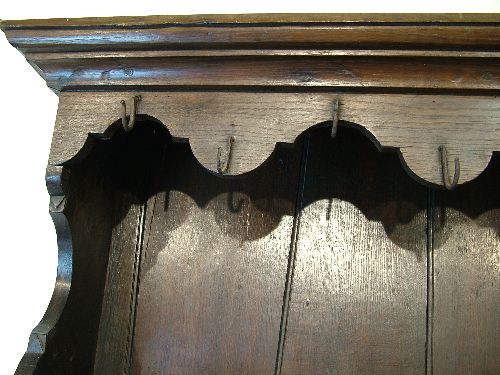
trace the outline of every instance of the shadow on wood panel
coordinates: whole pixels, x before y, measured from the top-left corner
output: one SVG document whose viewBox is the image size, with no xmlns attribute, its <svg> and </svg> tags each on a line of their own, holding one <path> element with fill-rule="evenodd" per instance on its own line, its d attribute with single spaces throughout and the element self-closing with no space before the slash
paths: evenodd
<svg viewBox="0 0 500 375">
<path fill-rule="evenodd" d="M 494 153 L 492 158 L 488 166 L 480 176 L 474 180 L 459 186 L 453 191 L 447 191 L 441 190 L 436 193 L 436 203 L 434 221 L 434 249 L 439 249 L 448 239 L 450 234 L 447 227 L 448 217 L 454 210 L 466 219 L 467 218 L 472 222 L 479 227 L 492 228 L 496 233 L 498 239 L 500 239 L 500 220 L 498 217 L 500 210 L 500 201 L 498 192 L 500 188 L 500 153 Z"/>
<path fill-rule="evenodd" d="M 341 126 L 336 139 L 330 140 L 328 124 L 321 124 L 307 132 L 293 145 L 279 145 L 265 164 L 256 170 L 239 177 L 223 178 L 214 175 L 202 167 L 193 156 L 188 144 L 174 143 L 164 127 L 151 121 L 140 121 L 131 133 L 117 130 L 110 141 L 92 140 L 93 148 L 89 155 L 77 165 L 70 166 L 72 199 L 71 217 L 75 252 L 73 283 L 66 307 L 54 335 L 55 345 L 50 346 L 42 360 L 41 373 L 54 370 L 64 373 L 61 369 L 66 365 L 73 369 L 71 373 L 87 373 L 93 360 L 105 273 L 111 232 L 124 218 L 132 205 L 140 205 L 159 192 L 167 192 L 162 210 L 172 211 L 166 218 L 163 230 L 170 231 L 181 225 L 186 213 L 172 205 L 168 198 L 168 192 L 182 191 L 200 207 L 212 210 L 214 219 L 224 232 L 241 241 L 254 241 L 267 235 L 279 225 L 283 215 L 294 216 L 297 163 L 288 161 L 301 158 L 302 143 L 305 136 L 322 139 L 321 146 L 331 148 L 320 164 L 310 169 L 306 188 L 315 193 L 305 196 L 302 208 L 322 199 L 348 201 L 360 209 L 368 220 L 380 222 L 390 240 L 400 247 L 413 251 L 412 238 L 417 239 L 412 221 L 425 208 L 425 204 L 415 203 L 414 195 L 423 189 L 406 175 L 396 153 L 380 152 L 361 132 Z M 455 192 L 442 192 L 443 204 L 461 211 L 480 225 L 495 227 L 497 235 L 500 231 L 498 220 L 480 219 L 484 214 L 498 207 L 498 200 L 477 200 L 476 204 L 466 205 L 458 203 L 474 194 L 494 195 L 498 185 L 499 156 L 495 154 L 489 167 L 477 180 L 460 187 Z M 385 186 L 393 180 L 403 181 L 406 191 L 397 200 Z M 336 159 L 336 174 L 326 181 L 319 171 L 330 166 Z M 358 185 L 370 186 L 363 197 L 356 193 Z M 447 240 L 447 231 L 437 237 L 436 248 Z M 210 203 L 215 197 L 226 193 L 228 198 Z M 270 189 L 261 189 L 268 184 L 280 184 Z M 227 220 L 227 215 L 236 215 L 238 220 Z M 445 223 L 446 210 L 439 218 Z M 191 174 L 180 178 L 187 170 Z M 422 259 L 424 254 L 418 253 L 417 258 Z M 160 178 L 167 173 L 170 179 Z M 325 212 L 325 221 L 331 213 Z M 434 231 L 441 230 L 438 224 Z M 128 198 L 119 200 L 125 194 Z"/>
<path fill-rule="evenodd" d="M 485 172 L 473 181 L 457 188 L 454 192 L 441 191 L 436 192 L 433 220 L 433 265 L 434 301 L 432 305 L 433 365 L 434 374 L 479 374 L 483 375 L 500 373 L 500 314 L 500 290 L 500 197 L 498 193 L 500 184 L 500 155 L 495 154 Z"/>
<path fill-rule="evenodd" d="M 228 232 L 237 236 L 246 235 L 241 240 L 254 240 L 265 236 L 277 226 L 282 217 L 276 217 L 277 211 L 290 216 L 294 214 L 295 200 L 289 200 L 296 187 L 291 164 L 284 161 L 288 158 L 300 158 L 303 140 L 306 135 L 325 139 L 321 146 L 331 148 L 333 152 L 326 154 L 320 168 L 330 168 L 336 159 L 343 160 L 337 165 L 338 173 L 328 184 L 337 186 L 333 194 L 320 173 L 309 178 L 307 183 L 317 185 L 315 196 L 309 196 L 304 203 L 304 207 L 320 199 L 336 199 L 348 201 L 358 207 L 369 220 L 381 222 L 390 238 L 400 246 L 407 242 L 407 238 L 411 231 L 411 221 L 427 207 L 413 203 L 412 196 L 423 188 L 407 175 L 396 152 L 388 151 L 380 152 L 364 134 L 350 126 L 340 126 L 336 139 L 330 139 L 328 131 L 329 123 L 319 124 L 306 132 L 292 145 L 278 144 L 270 158 L 259 168 L 243 175 L 234 177 L 218 176 L 205 169 L 194 157 L 188 144 L 174 142 L 165 127 L 154 121 L 138 121 L 136 128 L 130 134 L 118 129 L 109 141 L 93 141 L 93 160 L 100 159 L 101 170 L 107 170 L 115 186 L 132 192 L 139 204 L 159 191 L 180 191 L 185 193 L 201 207 L 208 207 L 211 200 L 218 195 L 227 193 L 225 210 L 236 215 L 247 205 L 251 205 L 255 215 L 263 215 L 265 220 L 252 221 L 251 217 L 227 227 L 226 212 L 218 216 L 221 207 L 213 208 L 215 219 Z M 454 192 L 444 192 L 445 196 L 454 196 L 466 194 L 478 185 L 485 187 L 484 194 L 493 194 L 498 182 L 499 157 L 495 153 L 490 165 L 478 179 L 460 186 Z M 456 207 L 470 217 L 474 218 L 495 207 L 479 202 L 476 206 Z M 405 184 L 406 194 L 393 200 L 392 192 L 385 187 L 395 179 Z M 356 195 L 354 187 L 359 184 L 372 187 L 362 199 Z M 259 187 L 281 181 L 281 187 L 272 189 L 274 196 L 270 196 L 268 191 Z M 189 178 L 181 178 L 188 171 L 193 181 L 203 181 L 203 186 L 191 183 Z M 115 225 L 123 218 L 124 213 L 115 215 Z M 159 182 L 161 175 L 170 175 L 168 181 Z M 163 209 L 169 209 L 168 195 Z M 181 221 L 177 219 L 169 225 L 180 225 Z M 387 215 L 394 208 L 397 216 Z M 278 180 L 274 179 L 276 172 L 281 176 Z M 282 209 L 276 210 L 276 205 L 281 205 Z M 242 231 L 240 226 L 245 226 L 246 230 Z M 484 225 L 492 225 L 490 220 Z M 184 212 L 175 212 L 182 216 Z"/>
<path fill-rule="evenodd" d="M 379 153 L 370 140 L 354 129 L 341 127 L 335 140 L 329 139 L 329 129 L 321 129 L 309 134 L 306 143 L 308 149 L 304 170 L 304 184 L 299 200 L 296 236 L 294 243 L 296 258 L 288 308 L 288 316 L 281 368 L 282 374 L 424 374 L 426 329 L 426 274 L 427 270 L 426 243 L 426 227 L 427 189 L 414 181 L 404 172 L 396 153 Z"/>
</svg>

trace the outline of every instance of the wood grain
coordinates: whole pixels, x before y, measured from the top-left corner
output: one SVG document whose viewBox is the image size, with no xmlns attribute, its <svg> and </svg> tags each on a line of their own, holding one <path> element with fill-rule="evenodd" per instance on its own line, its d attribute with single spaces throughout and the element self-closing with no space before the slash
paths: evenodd
<svg viewBox="0 0 500 375">
<path fill-rule="evenodd" d="M 328 129 L 321 129 L 311 135 L 306 165 L 304 188 L 299 197 L 300 210 L 297 222 L 296 256 L 281 374 L 425 374 L 426 310 L 426 191 L 406 176 L 394 155 L 378 153 L 368 141 L 352 130 L 340 128 L 336 141 L 328 139 Z"/>
<path fill-rule="evenodd" d="M 113 224 L 108 265 L 100 320 L 99 335 L 93 372 L 97 374 L 119 373 L 129 373 L 131 353 L 134 333 L 139 267 L 143 251 L 146 211 L 152 207 L 147 202 L 153 198 L 152 184 L 157 177 L 158 167 L 163 160 L 164 150 L 170 139 L 162 127 L 149 126 L 139 121 L 132 132 L 118 131 L 111 141 L 99 144 L 107 150 L 107 158 L 102 162 L 107 169 L 113 188 Z M 116 159 L 121 161 L 116 165 Z"/>
<path fill-rule="evenodd" d="M 229 25 L 222 27 L 207 26 L 189 27 L 174 26 L 163 28 L 107 29 L 103 28 L 85 29 L 3 29 L 10 43 L 24 53 L 49 51 L 86 51 L 166 49 L 227 48 L 246 48 L 301 47 L 305 45 L 310 47 L 343 48 L 350 46 L 355 49 L 371 47 L 395 49 L 415 48 L 420 49 L 452 49 L 457 48 L 483 50 L 498 50 L 498 41 L 500 37 L 500 29 L 494 25 L 469 26 L 429 25 L 422 27 L 418 25 L 366 25 L 359 27 L 350 25 L 318 26 L 313 25 L 268 27 L 239 25 L 235 27 Z"/>
<path fill-rule="evenodd" d="M 209 174 L 198 165 L 185 145 L 175 144 L 166 157 L 165 170 L 160 174 L 161 178 L 151 215 L 146 220 L 149 229 L 144 240 L 145 246 L 141 270 L 132 364 L 132 374 L 153 374 L 157 373 L 180 374 L 264 374 L 273 372 L 279 334 L 283 293 L 292 226 L 298 167 L 298 154 L 292 150 L 279 150 L 266 167 L 243 179 L 220 179 Z"/>
<path fill-rule="evenodd" d="M 459 188 L 454 194 L 442 192 L 437 193 L 434 220 L 434 320 L 433 325 L 434 359 L 434 374 L 471 374 L 492 375 L 500 372 L 500 243 L 500 202 L 498 191 L 500 180 L 498 171 L 500 161 L 497 156 L 492 162 L 491 166 L 478 180 Z"/>
<path fill-rule="evenodd" d="M 46 315 L 33 333 L 17 374 L 341 374 L 500 374 L 499 270 L 500 258 L 499 160 L 491 154 L 500 150 L 500 103 L 499 97 L 500 15 L 491 15 L 379 15 L 201 15 L 0 21 L 0 29 L 60 97 L 47 178 L 60 249 L 58 275 L 54 296 Z M 439 149 L 443 145 L 448 149 L 448 167 L 458 157 L 461 169 L 456 192 L 434 192 L 410 180 L 404 172 L 433 188 L 444 184 Z M 135 128 L 127 133 L 121 128 L 122 100 L 129 102 L 140 94 Z M 227 178 L 220 178 L 221 154 L 228 161 Z M 331 139 L 333 119 L 338 120 L 337 138 Z M 62 181 L 62 171 L 70 172 L 69 179 Z"/>
<path fill-rule="evenodd" d="M 241 57 L 243 58 L 265 56 L 271 57 L 278 56 L 324 57 L 348 56 L 373 57 L 425 58 L 496 58 L 500 57 L 500 52 L 495 51 L 455 50 L 440 51 L 411 49 L 401 50 L 379 49 L 321 49 L 313 48 L 291 49 L 282 48 L 284 49 L 233 49 L 215 50 L 211 49 L 179 50 L 109 51 L 105 51 L 101 52 L 96 56 L 94 52 L 42 52 L 25 53 L 25 57 L 31 61 L 49 61 L 54 60 L 55 63 L 61 62 L 65 59 L 89 59 L 93 58 L 106 59 L 112 58 L 127 59 L 152 58 L 191 57 Z"/>
<path fill-rule="evenodd" d="M 498 14 L 476 13 L 457 13 L 453 14 L 445 13 L 393 13 L 389 14 L 379 13 L 307 13 L 303 14 L 297 13 L 270 13 L 266 14 L 215 14 L 193 15 L 169 15 L 110 17 L 93 17 L 17 20 L 1 20 L 0 28 L 4 30 L 19 28 L 17 29 L 56 28 L 90 27 L 101 26 L 118 28 L 140 26 L 145 27 L 164 26 L 180 24 L 196 26 L 203 25 L 232 23 L 237 24 L 281 24 L 294 23 L 298 24 L 311 23 L 334 23 L 359 24 L 388 22 L 395 23 L 419 23 L 423 24 L 442 23 L 500 23 L 500 18 Z"/>
<path fill-rule="evenodd" d="M 119 58 L 107 53 L 99 54 L 98 60 L 87 56 L 70 58 L 64 55 L 53 58 L 49 55 L 40 53 L 29 55 L 30 62 L 38 67 L 49 87 L 55 90 L 77 90 L 81 87 L 91 90 L 109 86 L 108 90 L 113 90 L 125 86 L 144 86 L 153 88 L 175 86 L 185 87 L 202 86 L 229 88 L 253 87 L 262 88 L 332 88 L 338 90 L 342 88 L 361 89 L 406 89 L 413 92 L 418 89 L 461 90 L 497 90 L 500 82 L 500 69 L 496 58 L 462 58 L 458 56 L 418 56 L 409 57 L 386 53 L 387 56 L 376 56 L 383 54 L 374 52 L 359 56 L 353 54 L 345 56 L 330 56 L 330 53 L 306 56 L 252 55 L 239 52 L 239 55 L 217 56 L 213 51 L 211 56 L 156 56 L 150 52 L 142 53 L 134 50 L 134 54 Z"/>
<path fill-rule="evenodd" d="M 0 25 L 10 43 L 24 53 L 30 63 L 55 91 L 87 89 L 91 86 L 107 86 L 109 91 L 121 86 L 216 86 L 301 87 L 392 88 L 439 90 L 497 90 L 499 75 L 497 63 L 500 37 L 500 17 L 496 15 L 341 15 L 276 15 L 218 16 L 210 16 L 90 19 L 22 21 L 3 21 Z"/>
<path fill-rule="evenodd" d="M 125 209 L 126 213 L 119 223 L 113 228 L 104 296 L 99 329 L 99 337 L 96 348 L 96 357 L 94 367 L 94 374 L 114 373 L 118 374 L 128 370 L 129 358 L 128 352 L 132 334 L 130 321 L 134 303 L 134 272 L 136 272 L 136 259 L 141 248 L 137 242 L 143 205 L 133 203 L 135 199 L 128 194 L 122 192 L 122 196 L 118 195 L 115 199 L 117 207 L 121 206 L 119 212 Z"/>
<path fill-rule="evenodd" d="M 457 156 L 460 160 L 461 170 L 459 183 L 464 183 L 478 176 L 486 167 L 493 151 L 500 150 L 500 138 L 493 136 L 485 138 L 485 134 L 496 134 L 500 132 L 500 101 L 496 97 L 432 95 L 320 93 L 273 93 L 173 92 L 110 93 L 92 92 L 80 93 L 68 92 L 61 95 L 49 162 L 53 164 L 63 163 L 77 155 L 81 148 L 85 148 L 79 157 L 83 157 L 89 148 L 83 147 L 89 133 L 101 133 L 106 137 L 119 127 L 122 99 L 130 101 L 133 95 L 141 94 L 142 99 L 138 107 L 138 113 L 152 116 L 164 124 L 176 139 L 189 142 L 194 154 L 200 163 L 213 172 L 217 173 L 217 154 L 220 147 L 226 147 L 228 137 L 233 136 L 235 140 L 232 152 L 232 159 L 227 174 L 235 175 L 251 171 L 263 163 L 273 151 L 278 142 L 293 143 L 300 134 L 310 127 L 333 119 L 333 101 L 340 100 L 339 119 L 362 127 L 363 131 L 382 148 L 399 149 L 405 165 L 414 177 L 435 185 L 443 185 L 443 178 L 438 147 L 444 145 L 448 148 L 450 163 Z"/>
</svg>

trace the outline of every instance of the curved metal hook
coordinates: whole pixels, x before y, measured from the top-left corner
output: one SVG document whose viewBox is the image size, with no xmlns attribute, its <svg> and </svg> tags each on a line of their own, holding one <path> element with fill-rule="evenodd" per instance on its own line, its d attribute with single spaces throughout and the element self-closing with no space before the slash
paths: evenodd
<svg viewBox="0 0 500 375">
<path fill-rule="evenodd" d="M 224 157 L 223 158 L 222 152 L 222 148 L 220 147 L 218 148 L 217 159 L 217 171 L 222 174 L 224 174 L 228 171 L 231 159 L 232 154 L 232 150 L 233 144 L 235 140 L 234 136 L 230 136 L 228 139 L 227 147 L 224 153 Z"/>
<path fill-rule="evenodd" d="M 448 164 L 448 155 L 446 147 L 443 145 L 439 147 L 441 159 L 441 165 L 443 181 L 445 188 L 449 190 L 453 190 L 457 185 L 459 180 L 460 174 L 460 162 L 458 158 L 454 158 L 454 174 L 452 182 L 450 179 Z"/>
<path fill-rule="evenodd" d="M 337 133 L 338 124 L 339 118 L 339 101 L 337 98 L 333 103 L 333 112 L 332 121 L 331 138 L 335 138 Z"/>
<path fill-rule="evenodd" d="M 134 96 L 133 100 L 132 101 L 132 106 L 130 112 L 130 121 L 127 121 L 126 108 L 126 104 L 125 100 L 121 100 L 122 108 L 122 124 L 125 131 L 131 131 L 133 128 L 135 123 L 136 111 L 137 103 L 141 100 L 141 96 Z"/>
</svg>

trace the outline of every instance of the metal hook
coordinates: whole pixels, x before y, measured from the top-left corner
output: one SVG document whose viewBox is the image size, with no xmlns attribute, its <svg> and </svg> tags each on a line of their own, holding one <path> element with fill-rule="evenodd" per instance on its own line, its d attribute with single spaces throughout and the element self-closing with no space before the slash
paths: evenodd
<svg viewBox="0 0 500 375">
<path fill-rule="evenodd" d="M 339 101 L 337 98 L 333 103 L 333 114 L 332 123 L 331 138 L 335 138 L 336 136 L 339 118 Z"/>
<path fill-rule="evenodd" d="M 453 180 L 451 182 L 450 179 L 448 164 L 448 155 L 446 147 L 442 144 L 439 148 L 441 159 L 441 163 L 443 182 L 445 188 L 449 190 L 453 190 L 457 185 L 459 180 L 460 174 L 460 162 L 458 158 L 454 158 L 454 165 L 455 163 Z"/>
<path fill-rule="evenodd" d="M 135 123 L 136 111 L 137 103 L 141 100 L 141 96 L 134 96 L 133 100 L 132 101 L 132 106 L 130 112 L 130 121 L 127 122 L 126 108 L 126 104 L 125 100 L 121 100 L 122 108 L 122 124 L 125 131 L 131 131 L 133 128 Z"/>
<path fill-rule="evenodd" d="M 220 147 L 218 148 L 217 159 L 217 171 L 222 174 L 224 174 L 228 171 L 231 159 L 232 153 L 232 149 L 235 138 L 231 135 L 228 139 L 227 147 L 224 153 L 224 161 L 223 159 L 222 152 L 222 148 Z"/>
</svg>

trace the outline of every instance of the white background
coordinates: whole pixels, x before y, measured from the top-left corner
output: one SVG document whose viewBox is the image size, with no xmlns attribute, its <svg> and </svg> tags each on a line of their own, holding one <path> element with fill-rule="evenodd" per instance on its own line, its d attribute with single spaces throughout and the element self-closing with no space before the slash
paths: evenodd
<svg viewBox="0 0 500 375">
<path fill-rule="evenodd" d="M 44 82 L 19 53 L 9 45 L 4 36 L 0 32 L 0 187 L 2 212 L 0 216 L 1 256 L 0 287 L 0 322 L 1 326 L 0 349 L 0 375 L 8 375 L 13 373 L 26 348 L 29 334 L 43 315 L 51 296 L 55 279 L 57 263 L 57 252 L 55 232 L 48 213 L 48 195 L 43 181 L 57 107 L 57 96 L 45 86 Z M 370 12 L 500 12 L 500 0 L 420 0 L 416 1 L 364 0 L 330 1 L 326 0 L 274 1 L 168 1 L 124 0 L 120 1 L 92 0 L 71 1 L 67 0 L 41 0 L 35 1 L 3 0 L 0 6 L 0 19 L 135 15 L 225 13 L 307 12 L 311 13 Z"/>
</svg>

